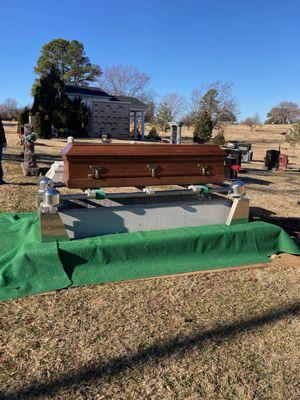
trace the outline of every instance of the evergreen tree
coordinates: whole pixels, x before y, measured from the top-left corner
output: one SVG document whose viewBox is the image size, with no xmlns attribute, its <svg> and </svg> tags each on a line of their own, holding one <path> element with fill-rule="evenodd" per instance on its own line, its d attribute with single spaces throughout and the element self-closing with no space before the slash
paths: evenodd
<svg viewBox="0 0 300 400">
<path fill-rule="evenodd" d="M 20 111 L 18 115 L 18 132 L 19 134 L 21 130 L 21 126 L 29 122 L 29 115 L 30 111 L 28 107 L 26 107 L 21 110 Z"/>
<path fill-rule="evenodd" d="M 41 114 L 40 112 L 36 112 L 34 120 L 34 132 L 38 135 L 36 136 L 41 137 L 42 127 Z"/>
<path fill-rule="evenodd" d="M 215 89 L 209 89 L 204 95 L 200 102 L 201 106 L 200 110 L 203 112 L 207 112 L 211 119 L 217 120 L 216 119 L 216 115 L 218 114 L 219 104 L 218 95 L 218 91 Z M 215 123 L 216 125 L 216 120 Z"/>
<path fill-rule="evenodd" d="M 172 122 L 172 111 L 170 107 L 167 103 L 163 102 L 158 107 L 156 111 L 155 120 L 155 125 L 164 133 L 166 132 L 169 126 L 169 123 Z"/>
<path fill-rule="evenodd" d="M 215 137 L 213 139 L 213 143 L 217 145 L 224 145 L 226 141 L 225 136 L 223 131 L 219 131 Z"/>
<path fill-rule="evenodd" d="M 37 135 L 39 138 L 50 139 L 52 134 L 52 125 L 48 115 L 43 114 L 43 112 L 37 111 L 35 115 L 34 127 L 34 131 Z"/>
<path fill-rule="evenodd" d="M 98 65 L 93 65 L 85 54 L 83 44 L 76 40 L 69 41 L 65 39 L 59 38 L 51 41 L 44 45 L 42 49 L 41 54 L 37 62 L 37 65 L 34 71 L 42 77 L 50 73 L 53 68 L 57 70 L 61 79 L 66 83 L 81 85 L 87 84 L 93 82 L 103 73 Z"/>
<path fill-rule="evenodd" d="M 32 109 L 33 114 L 36 115 L 37 119 L 35 130 L 39 137 L 50 138 L 52 131 L 52 124 L 60 131 L 64 130 L 66 135 L 68 130 L 72 131 L 72 134 L 80 136 L 86 132 L 86 128 L 88 124 L 89 111 L 80 97 L 73 99 L 74 100 L 69 99 L 65 92 L 65 84 L 61 78 L 58 70 L 54 68 L 51 68 L 50 72 L 46 74 L 39 80 L 35 90 L 34 103 Z"/>
<path fill-rule="evenodd" d="M 87 108 L 80 97 L 76 98 L 68 101 L 68 107 L 66 115 L 66 124 L 68 129 L 75 131 L 79 134 L 83 134 L 84 133 L 88 123 L 88 110 Z"/>
<path fill-rule="evenodd" d="M 212 135 L 213 127 L 214 125 L 212 120 L 208 112 L 207 111 L 203 111 L 202 113 L 201 111 L 196 121 L 194 132 L 194 141 L 197 142 L 203 143 L 208 142 Z"/>
<path fill-rule="evenodd" d="M 49 73 L 44 75 L 38 82 L 37 86 L 35 88 L 34 100 L 32 109 L 33 115 L 38 111 L 42 112 L 42 114 L 47 115 L 52 123 L 56 125 L 57 121 L 55 119 L 55 111 L 61 109 L 63 103 L 66 98 L 65 89 L 65 85 L 63 81 L 60 77 L 59 71 L 53 67 L 52 67 Z"/>
</svg>

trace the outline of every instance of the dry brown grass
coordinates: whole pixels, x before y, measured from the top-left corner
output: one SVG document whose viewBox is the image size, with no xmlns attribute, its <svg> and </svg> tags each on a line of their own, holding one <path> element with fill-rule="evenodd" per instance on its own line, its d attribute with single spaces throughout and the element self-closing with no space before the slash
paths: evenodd
<svg viewBox="0 0 300 400">
<path fill-rule="evenodd" d="M 300 270 L 292 260 L 286 267 L 280 267 L 280 262 L 265 268 L 212 274 L 200 274 L 126 283 L 91 286 L 61 291 L 55 294 L 35 297 L 0 304 L 0 366 L 0 399 L 7 399 L 138 399 L 164 400 L 183 399 L 237 399 L 241 400 L 260 399 L 299 399 L 299 296 Z M 270 212 L 277 213 L 270 218 L 284 223 L 299 217 L 299 208 L 294 204 L 300 195 L 286 190 L 299 190 L 299 176 L 290 174 L 261 176 L 257 170 L 246 175 L 252 205 L 264 210 L 264 215 Z M 0 211 L 29 211 L 35 208 L 35 178 L 23 178 L 18 160 L 6 160 L 4 164 L 6 178 L 11 184 L 0 188 Z M 39 141 L 37 152 L 56 156 L 65 141 Z M 250 167 L 259 170 L 264 152 L 271 145 L 261 142 L 254 145 L 255 162 Z M 8 155 L 16 154 L 14 127 L 8 134 L 9 146 Z M 292 162 L 300 167 L 300 152 Z M 275 191 L 271 193 L 259 191 L 263 188 Z"/>
<path fill-rule="evenodd" d="M 281 133 L 285 133 L 289 129 L 289 125 L 264 125 L 256 127 L 252 132 L 249 127 L 245 125 L 229 125 L 225 127 L 225 135 L 227 139 L 235 139 L 249 141 L 253 143 L 258 142 L 265 142 L 282 141 L 284 137 Z M 188 128 L 183 126 L 182 131 L 182 137 L 192 137 L 193 133 L 193 127 Z M 216 132 L 212 133 L 215 134 Z"/>
</svg>

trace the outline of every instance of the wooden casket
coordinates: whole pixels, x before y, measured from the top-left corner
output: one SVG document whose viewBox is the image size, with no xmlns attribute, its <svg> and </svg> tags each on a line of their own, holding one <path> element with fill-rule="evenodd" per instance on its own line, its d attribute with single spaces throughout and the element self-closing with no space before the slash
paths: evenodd
<svg viewBox="0 0 300 400">
<path fill-rule="evenodd" d="M 80 143 L 69 143 L 62 152 L 64 163 L 64 183 L 69 188 L 99 188 L 103 187 L 150 186 L 192 184 L 198 184 L 219 183 L 224 181 L 224 160 L 226 156 L 226 152 L 216 145 L 183 144 L 179 145 L 159 144 L 108 144 Z"/>
</svg>

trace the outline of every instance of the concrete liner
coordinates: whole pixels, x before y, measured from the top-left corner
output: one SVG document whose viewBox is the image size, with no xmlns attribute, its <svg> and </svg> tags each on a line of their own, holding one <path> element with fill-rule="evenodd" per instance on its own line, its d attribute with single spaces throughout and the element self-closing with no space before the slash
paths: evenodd
<svg viewBox="0 0 300 400">
<path fill-rule="evenodd" d="M 183 227 L 188 227 L 218 224 L 225 224 L 229 214 L 232 203 L 229 199 L 221 198 L 217 200 L 193 200 L 184 202 L 158 203 L 154 204 L 148 203 L 144 204 L 120 205 L 107 206 L 92 208 L 63 208 L 59 209 L 59 215 L 64 225 L 70 239 L 77 239 L 87 237 L 118 233 L 156 230 Z"/>
</svg>

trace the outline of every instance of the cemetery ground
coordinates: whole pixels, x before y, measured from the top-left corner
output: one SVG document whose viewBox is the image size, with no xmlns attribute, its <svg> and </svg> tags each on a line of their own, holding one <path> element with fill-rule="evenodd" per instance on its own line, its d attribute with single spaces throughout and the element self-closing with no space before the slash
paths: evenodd
<svg viewBox="0 0 300 400">
<path fill-rule="evenodd" d="M 296 399 L 300 398 L 299 369 L 299 303 L 300 263 L 297 257 L 283 255 L 275 258 L 273 263 L 246 269 L 200 274 L 194 274 L 148 280 L 74 288 L 40 296 L 0 303 L 0 399 L 7 399 L 173 399 Z M 299 238 L 300 228 L 300 207 L 296 204 L 300 199 L 300 174 L 293 171 L 285 173 L 262 173 L 263 159 L 266 149 L 276 149 L 283 140 L 281 133 L 287 131 L 285 126 L 263 126 L 252 132 L 244 126 L 232 126 L 226 133 L 226 139 L 243 139 L 253 143 L 254 162 L 245 166 L 249 171 L 240 177 L 245 180 L 254 218 L 260 218 L 281 225 L 292 235 Z M 22 212 L 35 210 L 36 201 L 36 178 L 22 176 L 15 125 L 5 125 L 9 148 L 5 153 L 4 165 L 5 177 L 9 185 L 0 186 L 0 212 Z M 66 141 L 61 139 L 37 140 L 38 164 L 47 168 L 58 156 Z M 290 166 L 295 170 L 300 167 L 300 149 L 296 150 Z M 281 150 L 291 155 L 291 151 L 282 143 Z M 184 136 L 190 136 L 193 128 L 184 130 Z"/>
</svg>

